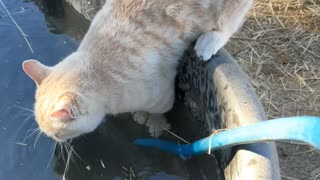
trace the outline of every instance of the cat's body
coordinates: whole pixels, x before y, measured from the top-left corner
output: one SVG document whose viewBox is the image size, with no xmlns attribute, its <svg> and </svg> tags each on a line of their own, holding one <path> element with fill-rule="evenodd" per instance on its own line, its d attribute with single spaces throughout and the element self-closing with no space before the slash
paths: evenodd
<svg viewBox="0 0 320 180">
<path fill-rule="evenodd" d="M 241 24 L 252 3 L 250 0 L 108 0 L 104 6 L 94 19 L 89 30 L 77 51 L 53 67 L 48 68 L 35 61 L 26 61 L 23 66 L 26 73 L 38 84 L 35 107 L 36 118 L 41 130 L 58 141 L 63 141 L 94 130 L 99 125 L 105 114 L 115 114 L 127 112 L 136 112 L 135 119 L 142 124 L 147 123 L 152 134 L 157 136 L 162 128 L 169 128 L 162 114 L 171 109 L 174 99 L 174 82 L 178 61 L 187 47 L 201 35 L 196 45 L 196 53 L 206 61 L 222 47 Z M 149 117 L 145 117 L 145 112 L 150 113 Z"/>
</svg>

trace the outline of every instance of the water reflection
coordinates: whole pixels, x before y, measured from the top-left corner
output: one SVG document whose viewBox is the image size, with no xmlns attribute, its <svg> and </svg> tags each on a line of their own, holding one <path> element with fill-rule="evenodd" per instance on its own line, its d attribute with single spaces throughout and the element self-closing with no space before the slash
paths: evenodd
<svg viewBox="0 0 320 180">
<path fill-rule="evenodd" d="M 67 34 L 73 37 L 78 40 L 81 40 L 84 36 L 87 31 L 90 24 L 90 22 L 82 16 L 79 15 L 74 8 L 69 5 L 69 4 L 62 0 L 51 1 L 45 0 L 38 0 L 34 2 L 45 15 L 45 20 L 46 18 L 48 28 L 51 33 L 58 34 Z"/>
</svg>

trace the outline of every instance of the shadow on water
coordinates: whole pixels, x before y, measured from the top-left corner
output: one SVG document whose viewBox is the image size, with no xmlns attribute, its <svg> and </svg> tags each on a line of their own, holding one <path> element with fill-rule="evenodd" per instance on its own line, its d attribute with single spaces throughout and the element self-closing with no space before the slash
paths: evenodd
<svg viewBox="0 0 320 180">
<path fill-rule="evenodd" d="M 51 1 L 42 1 L 2 0 L 4 5 L 27 36 L 34 51 L 32 53 L 21 33 L 8 15 L 4 7 L 0 4 L 0 95 L 1 101 L 0 112 L 0 179 L 20 180 L 25 178 L 34 180 L 43 179 L 49 180 L 60 179 L 64 176 L 68 179 L 84 180 L 91 179 L 212 179 L 217 176 L 215 171 L 216 163 L 215 158 L 205 155 L 185 161 L 170 154 L 163 153 L 152 149 L 145 149 L 134 146 L 133 142 L 136 137 L 147 137 L 148 133 L 146 128 L 135 123 L 131 120 L 131 116 L 127 114 L 111 117 L 94 132 L 73 140 L 72 145 L 79 156 L 74 155 L 66 172 L 67 152 L 59 147 L 53 152 L 54 142 L 43 135 L 37 137 L 37 133 L 31 134 L 37 126 L 29 109 L 33 108 L 35 85 L 22 71 L 21 64 L 23 60 L 32 58 L 37 59 L 48 65 L 53 65 L 75 50 L 87 30 L 89 22 L 63 1 L 59 0 Z M 173 131 L 189 141 L 199 138 L 196 134 L 200 134 L 198 129 L 191 122 L 184 106 L 177 102 L 175 108 L 168 114 L 168 118 L 172 121 Z M 176 140 L 176 138 L 167 133 L 161 138 L 166 138 Z M 52 153 L 54 153 L 53 160 L 49 163 Z"/>
</svg>

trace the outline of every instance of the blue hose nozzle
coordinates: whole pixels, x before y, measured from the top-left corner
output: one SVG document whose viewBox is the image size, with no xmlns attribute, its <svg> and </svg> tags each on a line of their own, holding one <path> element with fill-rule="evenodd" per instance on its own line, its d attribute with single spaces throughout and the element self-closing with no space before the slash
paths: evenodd
<svg viewBox="0 0 320 180">
<path fill-rule="evenodd" d="M 268 141 L 275 141 L 288 140 L 305 142 L 320 150 L 320 117 L 304 116 L 299 117 L 292 117 L 282 118 L 260 122 L 255 124 L 227 130 L 216 134 L 213 134 L 205 138 L 199 140 L 191 144 L 184 144 L 180 145 L 169 141 L 154 139 L 137 139 L 134 143 L 140 146 L 158 148 L 158 149 L 173 153 L 183 158 L 187 158 L 204 153 L 209 151 L 237 145 L 254 143 Z"/>
</svg>

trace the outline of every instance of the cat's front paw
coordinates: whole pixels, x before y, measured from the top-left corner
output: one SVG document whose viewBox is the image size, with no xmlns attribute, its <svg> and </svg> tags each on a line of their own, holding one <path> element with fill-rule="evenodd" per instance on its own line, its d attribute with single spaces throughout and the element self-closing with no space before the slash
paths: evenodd
<svg viewBox="0 0 320 180">
<path fill-rule="evenodd" d="M 160 114 L 152 114 L 149 118 L 146 124 L 149 128 L 149 132 L 151 136 L 155 137 L 159 137 L 162 133 L 163 131 L 167 129 L 168 131 L 171 127 L 171 126 L 167 121 L 164 115 Z"/>
<path fill-rule="evenodd" d="M 133 120 L 139 124 L 141 125 L 145 125 L 149 118 L 150 115 L 151 114 L 146 112 L 140 111 L 136 112 L 134 112 L 133 115 Z"/>
<path fill-rule="evenodd" d="M 205 61 L 207 61 L 211 59 L 211 57 L 217 53 L 219 49 L 221 49 L 225 44 L 227 40 L 223 34 L 222 32 L 212 31 L 208 32 L 206 32 L 202 34 L 201 35 L 197 40 L 195 47 L 195 51 L 198 57 Z"/>
</svg>

